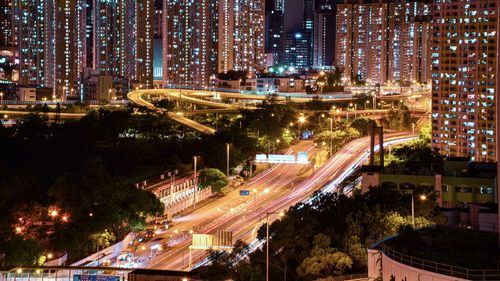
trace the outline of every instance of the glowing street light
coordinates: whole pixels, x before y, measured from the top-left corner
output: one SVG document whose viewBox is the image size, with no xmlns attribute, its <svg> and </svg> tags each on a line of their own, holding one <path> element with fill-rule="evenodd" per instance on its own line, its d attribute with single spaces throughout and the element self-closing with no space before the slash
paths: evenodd
<svg viewBox="0 0 500 281">
<path fill-rule="evenodd" d="M 58 216 L 58 211 L 55 209 L 51 209 L 53 210 L 49 210 L 49 216 L 51 216 L 52 218 L 56 218 L 54 217 Z"/>
<path fill-rule="evenodd" d="M 412 225 L 414 229 L 415 227 L 415 222 L 414 199 L 415 195 L 414 197 L 413 191 L 411 191 L 411 205 L 412 221 Z M 418 196 L 418 197 L 421 201 L 425 201 L 427 199 L 426 195 L 422 195 L 424 194 Z"/>
</svg>

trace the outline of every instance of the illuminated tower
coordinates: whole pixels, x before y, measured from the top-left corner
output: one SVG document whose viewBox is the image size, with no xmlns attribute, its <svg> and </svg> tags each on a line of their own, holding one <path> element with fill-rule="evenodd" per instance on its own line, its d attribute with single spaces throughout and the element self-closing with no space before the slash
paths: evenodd
<svg viewBox="0 0 500 281">
<path fill-rule="evenodd" d="M 55 60 L 54 43 L 55 27 L 54 0 L 35 0 L 31 1 L 13 0 L 12 5 L 14 37 L 19 49 L 19 62 L 20 84 L 31 85 L 39 85 L 49 87 L 53 87 L 55 83 L 54 79 L 55 71 Z"/>
<path fill-rule="evenodd" d="M 54 11 L 55 19 L 53 23 L 55 27 L 55 79 L 54 90 L 57 96 L 66 99 L 76 99 L 81 96 L 83 89 L 83 80 L 82 76 L 84 65 L 83 45 L 85 44 L 85 32 L 81 25 L 86 21 L 83 18 L 82 8 L 86 5 L 84 0 L 55 0 L 55 7 Z"/>
<path fill-rule="evenodd" d="M 335 12 L 334 5 L 327 2 L 320 6 L 319 9 L 315 11 L 314 16 L 313 43 L 313 66 L 318 67 L 333 65 L 335 46 L 334 41 L 335 43 Z"/>
<path fill-rule="evenodd" d="M 210 15 L 209 11 L 210 3 L 208 0 L 195 1 L 196 0 L 165 0 L 163 12 L 164 19 L 163 38 L 163 77 L 165 85 L 200 86 L 208 86 L 211 69 L 209 51 L 211 49 L 210 34 Z"/>
<path fill-rule="evenodd" d="M 228 71 L 233 69 L 234 57 L 234 36 L 233 38 L 235 21 L 234 18 L 234 0 L 219 0 L 218 15 L 218 51 L 217 73 L 227 73 Z"/>
<path fill-rule="evenodd" d="M 265 29 L 265 10 L 264 1 L 256 0 L 235 0 L 235 19 L 234 44 L 235 48 L 234 52 L 234 70 L 241 71 L 246 71 L 248 77 L 255 77 L 255 74 L 265 67 L 265 44 L 264 40 L 265 32 L 264 27 Z"/>
<path fill-rule="evenodd" d="M 465 0 L 463 1 L 435 1 L 433 9 L 433 29 L 431 58 L 432 66 L 432 146 L 440 151 L 442 155 L 464 157 L 471 157 L 476 161 L 496 161 L 497 155 L 496 151 L 497 125 L 496 115 L 498 99 L 498 73 L 496 68 L 498 64 L 498 0 Z"/>
<path fill-rule="evenodd" d="M 7 46 L 14 45 L 14 42 L 12 26 L 12 0 L 3 0 L 0 4 L 0 26 L 2 27 L 0 30 L 0 46 Z"/>
<path fill-rule="evenodd" d="M 430 20 L 431 6 L 428 0 L 423 0 L 407 2 L 382 1 L 376 2 L 362 2 L 345 0 L 343 4 L 337 4 L 335 64 L 344 70 L 344 75 L 347 80 L 354 80 L 367 81 L 373 84 L 391 82 L 401 82 L 405 84 L 415 81 L 427 82 L 429 78 L 430 62 L 429 52 L 430 46 Z"/>
</svg>

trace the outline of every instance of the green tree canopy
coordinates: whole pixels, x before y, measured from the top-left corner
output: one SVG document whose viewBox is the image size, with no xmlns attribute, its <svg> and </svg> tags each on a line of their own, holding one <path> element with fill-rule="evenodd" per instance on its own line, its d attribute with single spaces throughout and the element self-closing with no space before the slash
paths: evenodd
<svg viewBox="0 0 500 281">
<path fill-rule="evenodd" d="M 225 174 L 220 171 L 220 170 L 212 168 L 206 168 L 202 170 L 201 170 L 199 175 L 201 188 L 211 187 L 213 192 L 220 192 L 222 188 L 226 186 L 228 184 L 228 180 Z"/>
</svg>

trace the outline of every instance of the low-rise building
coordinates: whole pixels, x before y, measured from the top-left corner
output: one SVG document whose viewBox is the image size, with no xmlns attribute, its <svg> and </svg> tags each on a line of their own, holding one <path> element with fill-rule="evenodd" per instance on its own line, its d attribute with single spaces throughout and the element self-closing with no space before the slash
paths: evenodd
<svg viewBox="0 0 500 281">
<path fill-rule="evenodd" d="M 36 93 L 37 91 L 35 87 L 19 87 L 17 91 L 17 95 L 19 100 L 22 101 L 35 101 L 37 100 L 36 96 L 37 97 Z"/>
<path fill-rule="evenodd" d="M 363 182 L 362 188 L 366 191 L 371 187 L 380 185 L 391 187 L 398 189 L 414 189 L 417 187 L 427 187 L 436 191 L 438 195 L 438 202 L 440 207 L 451 208 L 467 206 L 469 204 L 482 204 L 496 202 L 497 196 L 495 186 L 496 169 L 494 164 L 477 162 L 472 162 L 467 158 L 449 158 L 444 161 L 443 172 L 425 172 L 408 170 L 403 173 L 398 174 L 381 171 L 380 167 L 364 167 L 362 172 Z"/>
<path fill-rule="evenodd" d="M 473 162 L 468 158 L 447 158 L 443 163 L 443 171 L 422 171 L 407 169 L 402 173 L 391 173 L 387 171 L 382 171 L 379 166 L 363 166 L 362 171 L 362 192 L 377 186 L 383 186 L 401 190 L 411 191 L 434 190 L 437 196 L 437 202 L 448 219 L 448 224 L 454 225 L 459 224 L 465 224 L 477 229 L 485 229 L 498 228 L 498 213 L 490 207 L 498 202 L 496 189 L 496 167 L 495 163 Z"/>
<path fill-rule="evenodd" d="M 146 180 L 136 184 L 136 187 L 152 192 L 164 204 L 165 212 L 168 216 L 174 215 L 192 206 L 196 203 L 204 200 L 211 196 L 212 192 L 210 187 L 201 189 L 196 184 L 194 174 L 190 174 L 175 178 L 173 174 L 169 174 L 166 178 L 164 174 L 161 176 L 159 181 Z"/>
</svg>

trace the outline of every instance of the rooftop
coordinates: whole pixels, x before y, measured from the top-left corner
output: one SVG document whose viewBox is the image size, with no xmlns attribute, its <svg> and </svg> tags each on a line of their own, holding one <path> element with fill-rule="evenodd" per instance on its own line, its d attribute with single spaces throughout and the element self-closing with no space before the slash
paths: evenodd
<svg viewBox="0 0 500 281">
<path fill-rule="evenodd" d="M 404 231 L 397 236 L 382 242 L 385 246 L 396 252 L 427 261 L 459 267 L 471 269 L 490 269 L 500 271 L 500 257 L 499 238 L 498 233 L 479 231 L 461 228 L 442 226 L 434 226 L 436 227 L 422 229 L 415 231 Z"/>
</svg>

